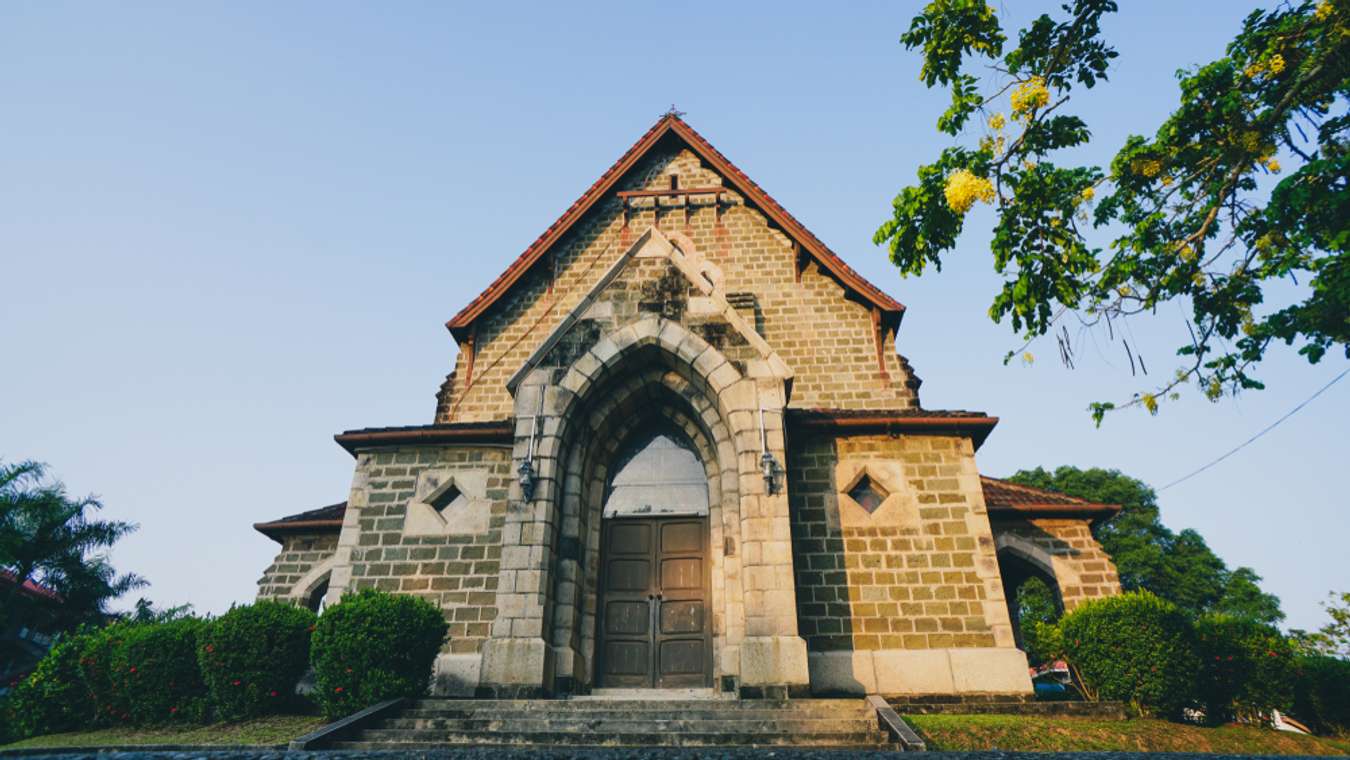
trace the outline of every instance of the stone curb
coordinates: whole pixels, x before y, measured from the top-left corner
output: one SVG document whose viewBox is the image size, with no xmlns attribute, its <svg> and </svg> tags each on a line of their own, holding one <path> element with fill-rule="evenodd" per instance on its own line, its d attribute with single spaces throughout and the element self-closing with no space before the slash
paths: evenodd
<svg viewBox="0 0 1350 760">
<path fill-rule="evenodd" d="M 291 741 L 288 746 L 288 750 L 297 751 L 319 749 L 348 731 L 357 728 L 362 724 L 379 717 L 402 706 L 407 698 L 400 697 L 376 704 L 321 727 L 312 732 Z"/>
<path fill-rule="evenodd" d="M 895 741 L 901 745 L 906 752 L 921 751 L 927 751 L 926 743 L 891 707 L 885 699 L 877 695 L 868 695 L 866 699 L 868 705 L 875 709 L 879 721 Z"/>
</svg>

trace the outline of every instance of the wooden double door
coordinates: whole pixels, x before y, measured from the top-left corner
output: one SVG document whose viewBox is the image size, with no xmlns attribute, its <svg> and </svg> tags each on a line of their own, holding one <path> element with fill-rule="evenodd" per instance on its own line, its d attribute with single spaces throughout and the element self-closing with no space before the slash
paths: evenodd
<svg viewBox="0 0 1350 760">
<path fill-rule="evenodd" d="M 706 517 L 671 517 L 653 518 L 614 517 L 603 521 L 598 636 L 598 685 L 602 687 L 702 687 L 711 685 L 712 656 L 709 581 L 708 523 Z"/>
</svg>

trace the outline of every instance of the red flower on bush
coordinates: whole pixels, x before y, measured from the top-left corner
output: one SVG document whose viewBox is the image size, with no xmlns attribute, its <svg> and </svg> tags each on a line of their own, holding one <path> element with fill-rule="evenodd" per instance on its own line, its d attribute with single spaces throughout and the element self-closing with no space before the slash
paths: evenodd
<svg viewBox="0 0 1350 760">
<path fill-rule="evenodd" d="M 129 667 L 129 672 L 132 673 L 136 673 L 138 669 L 134 666 L 130 666 L 132 667 Z"/>
<path fill-rule="evenodd" d="M 273 689 L 270 693 L 271 698 L 272 697 L 276 697 L 278 696 L 278 692 L 274 690 Z"/>
<path fill-rule="evenodd" d="M 214 646 L 211 644 L 207 644 L 205 647 L 205 651 L 209 653 L 215 652 L 214 651 Z"/>
<path fill-rule="evenodd" d="M 230 683 L 234 686 L 238 686 L 242 683 L 239 679 L 235 679 Z"/>
<path fill-rule="evenodd" d="M 344 691 L 343 687 L 340 687 L 340 686 L 335 688 L 335 693 L 340 693 Z"/>
<path fill-rule="evenodd" d="M 176 707 L 171 707 L 169 711 L 171 715 L 176 713 L 179 709 L 175 706 Z"/>
</svg>

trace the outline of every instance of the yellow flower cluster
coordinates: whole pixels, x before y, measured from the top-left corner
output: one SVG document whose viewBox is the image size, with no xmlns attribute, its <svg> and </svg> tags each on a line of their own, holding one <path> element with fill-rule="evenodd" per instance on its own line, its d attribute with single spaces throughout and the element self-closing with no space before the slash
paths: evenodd
<svg viewBox="0 0 1350 760">
<path fill-rule="evenodd" d="M 1156 415 L 1158 411 L 1158 402 L 1156 396 L 1152 394 L 1146 393 L 1143 394 L 1141 399 L 1143 404 L 1151 415 Z"/>
<path fill-rule="evenodd" d="M 1278 74 L 1284 70 L 1286 64 L 1284 58 L 1279 54 L 1274 54 L 1269 60 L 1267 64 L 1267 70 L 1272 74 Z"/>
<path fill-rule="evenodd" d="M 1000 134 L 997 138 L 989 137 L 982 137 L 979 142 L 979 146 L 981 150 L 990 152 L 996 155 L 1002 155 L 1005 147 L 1005 137 Z"/>
<path fill-rule="evenodd" d="M 991 129 L 998 131 L 1003 129 L 1005 125 L 1005 117 L 1000 113 L 996 113 L 990 117 L 988 122 Z"/>
<path fill-rule="evenodd" d="M 1089 202 L 1093 200 L 1095 196 L 1095 190 L 1093 187 L 1089 186 L 1080 193 L 1080 202 Z"/>
<path fill-rule="evenodd" d="M 987 178 L 980 177 L 965 169 L 960 169 L 949 176 L 944 190 L 944 194 L 949 207 L 959 214 L 965 214 L 977 200 L 990 203 L 994 200 L 995 194 L 992 184 Z"/>
<path fill-rule="evenodd" d="M 1334 9 L 1330 0 L 1323 0 L 1316 8 L 1314 14 L 1317 21 L 1324 21 L 1332 15 L 1334 11 Z"/>
<path fill-rule="evenodd" d="M 1157 175 L 1162 169 L 1162 161 L 1152 158 L 1142 158 L 1140 159 L 1134 159 L 1131 163 L 1131 168 L 1134 172 L 1147 178 L 1151 178 Z"/>
<path fill-rule="evenodd" d="M 1191 262 L 1195 260 L 1197 256 L 1195 249 L 1189 243 L 1183 243 L 1179 249 L 1178 253 L 1181 259 L 1186 262 Z"/>
<path fill-rule="evenodd" d="M 1267 157 L 1262 161 L 1269 172 L 1277 174 L 1281 171 L 1281 166 L 1278 161 L 1278 160 L 1272 157 Z"/>
<path fill-rule="evenodd" d="M 1011 108 L 1014 118 L 1021 116 L 1029 117 L 1037 110 L 1048 104 L 1049 100 L 1049 92 L 1044 79 L 1040 77 L 1034 77 L 1015 88 L 1011 95 Z"/>
</svg>

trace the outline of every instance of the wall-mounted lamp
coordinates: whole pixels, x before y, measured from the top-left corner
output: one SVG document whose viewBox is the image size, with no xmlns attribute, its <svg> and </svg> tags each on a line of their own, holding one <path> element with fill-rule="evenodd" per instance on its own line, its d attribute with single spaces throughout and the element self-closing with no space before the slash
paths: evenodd
<svg viewBox="0 0 1350 760">
<path fill-rule="evenodd" d="M 762 405 L 759 409 L 759 418 L 761 437 L 761 455 L 760 460 L 766 493 L 771 494 L 776 493 L 777 474 L 783 470 L 767 447 L 767 435 L 764 420 L 764 410 Z"/>
</svg>

